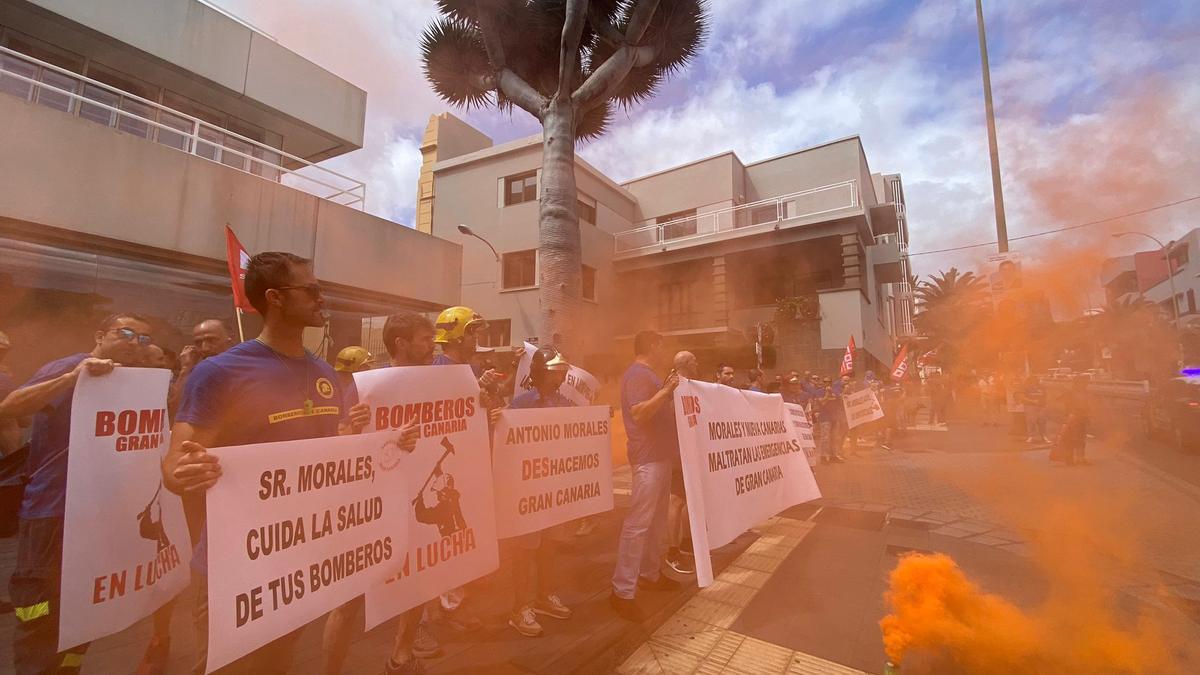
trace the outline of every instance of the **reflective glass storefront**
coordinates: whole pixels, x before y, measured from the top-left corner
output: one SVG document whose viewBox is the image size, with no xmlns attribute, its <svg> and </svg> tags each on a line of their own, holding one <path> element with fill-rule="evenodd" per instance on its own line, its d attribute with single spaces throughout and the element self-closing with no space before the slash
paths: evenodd
<svg viewBox="0 0 1200 675">
<path fill-rule="evenodd" d="M 85 244 L 74 247 L 0 236 L 0 329 L 8 334 L 13 345 L 4 363 L 20 383 L 47 361 L 92 348 L 95 326 L 106 316 L 117 311 L 141 314 L 151 322 L 156 343 L 176 353 L 191 342 L 191 328 L 202 319 L 221 318 L 236 327 L 228 276 L 221 261 L 178 262 L 161 256 L 138 256 L 136 252 L 92 252 Z M 379 297 L 364 298 L 353 289 L 333 288 L 326 293 L 326 305 L 332 315 L 326 331 L 313 330 L 309 346 L 331 359 L 340 348 L 362 342 L 362 318 L 389 314 L 401 308 L 426 309 Z M 262 326 L 256 315 L 244 317 L 245 336 L 252 339 Z"/>
</svg>

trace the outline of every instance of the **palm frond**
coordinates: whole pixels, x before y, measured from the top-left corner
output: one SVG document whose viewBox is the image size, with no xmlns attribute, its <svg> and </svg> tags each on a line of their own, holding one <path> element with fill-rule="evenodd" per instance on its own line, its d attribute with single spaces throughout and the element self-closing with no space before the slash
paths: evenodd
<svg viewBox="0 0 1200 675">
<path fill-rule="evenodd" d="M 583 114 L 581 118 L 576 121 L 576 130 L 575 135 L 577 140 L 588 140 L 601 136 L 607 129 L 612 117 L 612 107 L 610 101 L 606 101 Z"/>
<path fill-rule="evenodd" d="M 473 25 L 460 19 L 444 17 L 435 20 L 424 32 L 421 41 L 421 49 L 424 72 L 436 93 L 446 102 L 469 109 L 486 105 L 493 100 L 492 89 L 487 84 L 487 77 L 493 70 L 487 55 L 481 35 Z"/>
</svg>

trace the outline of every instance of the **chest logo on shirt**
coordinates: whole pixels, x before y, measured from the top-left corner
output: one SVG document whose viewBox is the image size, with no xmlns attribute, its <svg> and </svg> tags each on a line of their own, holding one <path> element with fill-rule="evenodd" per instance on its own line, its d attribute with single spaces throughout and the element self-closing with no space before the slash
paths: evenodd
<svg viewBox="0 0 1200 675">
<path fill-rule="evenodd" d="M 334 393 L 334 388 L 332 383 L 327 378 L 318 378 L 315 383 L 315 389 L 319 395 L 326 399 L 332 398 Z"/>
</svg>

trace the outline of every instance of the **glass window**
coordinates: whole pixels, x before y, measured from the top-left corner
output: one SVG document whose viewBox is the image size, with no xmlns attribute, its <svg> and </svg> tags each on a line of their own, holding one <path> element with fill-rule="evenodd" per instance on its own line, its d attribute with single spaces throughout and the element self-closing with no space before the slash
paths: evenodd
<svg viewBox="0 0 1200 675">
<path fill-rule="evenodd" d="M 526 288 L 537 286 L 537 250 L 529 250 L 503 254 L 502 271 L 502 289 Z"/>
<path fill-rule="evenodd" d="M 697 234 L 696 210 L 695 209 L 669 214 L 656 218 L 656 223 L 661 225 L 669 222 L 663 229 L 663 239 L 666 240 L 690 236 Z"/>
<path fill-rule="evenodd" d="M 234 152 L 222 151 L 221 162 L 227 165 L 244 171 L 248 170 L 250 162 L 244 155 L 249 155 L 253 147 L 251 144 L 234 137 L 226 134 L 223 143 L 224 147 L 234 151 Z"/>
<path fill-rule="evenodd" d="M 114 126 L 116 113 L 108 109 L 83 101 L 79 108 L 79 116 L 90 121 L 107 126 Z M 108 106 L 117 107 L 120 101 L 120 96 L 108 90 L 89 83 L 83 86 L 83 95 L 86 99 L 104 104 Z"/>
<path fill-rule="evenodd" d="M 511 319 L 488 319 L 488 329 L 477 334 L 479 346 L 492 348 L 505 347 L 511 344 Z"/>
<path fill-rule="evenodd" d="M 537 171 L 505 177 L 505 205 L 512 205 L 525 202 L 536 201 L 537 197 Z"/>
<path fill-rule="evenodd" d="M 37 79 L 38 67 L 31 63 L 6 54 L 0 54 L 0 69 L 8 73 L 13 73 L 31 79 Z M 0 91 L 28 100 L 32 99 L 34 83 L 4 74 L 0 74 Z"/>
<path fill-rule="evenodd" d="M 5 46 L 38 60 L 72 72 L 82 73 L 84 61 L 82 56 L 42 42 L 7 28 L 4 42 Z M 13 83 L 14 94 L 21 95 L 22 89 L 26 92 L 23 97 L 29 100 L 36 100 L 39 104 L 66 112 L 73 110 L 73 98 L 67 94 L 43 88 L 32 89 L 32 85 L 12 78 L 4 78 Z M 50 68 L 33 64 L 37 75 L 31 75 L 27 71 L 20 74 L 34 77 L 42 83 L 71 92 L 78 92 L 79 80 Z M 20 72 L 14 68 L 6 65 L 5 69 Z"/>
<path fill-rule="evenodd" d="M 596 206 L 592 205 L 581 200 L 577 200 L 577 214 L 580 221 L 595 225 L 596 221 Z"/>
<path fill-rule="evenodd" d="M 158 128 L 156 138 L 157 142 L 186 152 L 190 150 L 189 145 L 193 122 L 185 117 L 164 111 L 160 111 L 158 123 L 177 130 L 182 133 L 177 133 L 168 129 Z"/>
<path fill-rule="evenodd" d="M 660 328 L 668 330 L 673 329 L 692 328 L 695 317 L 693 306 L 693 288 L 691 283 L 686 281 L 661 284 L 659 288 L 658 307 L 658 321 Z"/>
<path fill-rule="evenodd" d="M 596 301 L 596 270 L 586 265 L 582 265 L 581 283 L 582 290 L 581 294 L 584 299 Z"/>
<path fill-rule="evenodd" d="M 73 99 L 65 91 L 75 92 L 79 83 L 77 79 L 46 68 L 41 68 L 40 81 L 45 84 L 64 91 L 57 91 L 44 87 L 39 88 L 37 96 L 37 102 L 42 105 L 65 112 L 71 112 L 73 105 Z"/>
</svg>

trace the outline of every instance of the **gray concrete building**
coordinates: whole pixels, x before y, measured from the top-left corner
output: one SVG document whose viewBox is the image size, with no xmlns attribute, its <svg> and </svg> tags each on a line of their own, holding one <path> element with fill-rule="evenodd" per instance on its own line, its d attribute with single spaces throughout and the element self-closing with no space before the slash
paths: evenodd
<svg viewBox="0 0 1200 675">
<path fill-rule="evenodd" d="M 767 368 L 834 370 L 851 335 L 860 348 L 864 370 L 890 367 L 897 338 L 912 333 L 912 304 L 907 254 L 908 234 L 900 175 L 871 173 L 860 139 L 854 136 L 746 165 L 731 151 L 618 184 L 582 159 L 577 159 L 578 211 L 582 236 L 583 294 L 586 306 L 578 332 L 584 347 L 574 357 L 604 371 L 628 360 L 629 341 L 638 329 L 655 329 L 667 335 L 675 346 L 694 350 L 708 367 L 722 361 L 753 367 L 761 354 Z M 425 229 L 463 245 L 462 300 L 492 321 L 491 346 L 509 346 L 538 334 L 539 275 L 537 218 L 542 150 L 540 136 L 494 146 L 466 124 L 442 114 L 431 119 L 423 148 L 437 148 L 436 158 L 427 154 L 420 187 Z M 460 223 L 493 245 L 497 252 L 457 231 Z"/>
<path fill-rule="evenodd" d="M 361 342 L 363 319 L 407 307 L 431 312 L 460 300 L 460 245 L 365 213 L 366 183 L 313 164 L 362 147 L 367 93 L 236 18 L 197 0 L 0 0 L 0 223 L 0 326 L 15 342 L 8 364 L 20 378 L 41 362 L 87 347 L 96 318 L 116 309 L 147 314 L 166 347 L 179 349 L 198 318 L 233 315 L 225 255 L 224 225 L 229 224 L 249 251 L 286 250 L 313 259 L 317 276 L 326 288 L 331 318 L 328 331 L 311 336 L 312 347 L 336 348 Z"/>
</svg>

